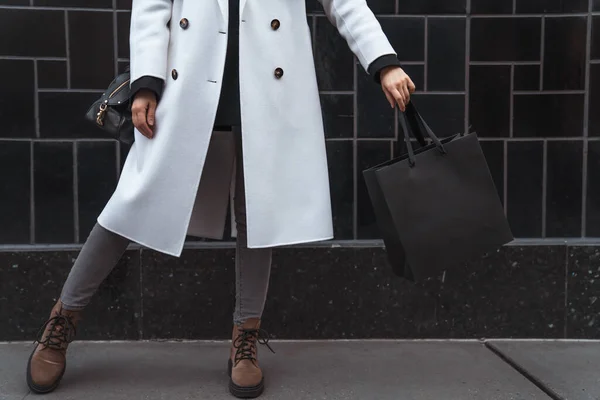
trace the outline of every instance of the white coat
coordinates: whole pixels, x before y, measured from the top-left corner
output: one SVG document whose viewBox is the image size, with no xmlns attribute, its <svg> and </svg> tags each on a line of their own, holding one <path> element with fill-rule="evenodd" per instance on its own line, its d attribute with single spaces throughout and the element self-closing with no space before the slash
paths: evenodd
<svg viewBox="0 0 600 400">
<path fill-rule="evenodd" d="M 133 0 L 130 37 L 132 81 L 143 76 L 153 76 L 165 80 L 164 92 L 157 108 L 155 137 L 149 140 L 137 131 L 115 192 L 98 219 L 101 226 L 152 249 L 175 256 L 180 256 L 187 233 L 211 237 L 222 237 L 234 160 L 233 143 L 229 135 L 212 133 L 220 93 L 226 53 L 228 24 L 228 0 Z M 241 114 L 243 138 L 243 164 L 245 179 L 248 247 L 270 247 L 331 239 L 333 235 L 327 161 L 321 110 L 304 0 L 240 0 L 239 47 Z M 379 23 L 364 0 L 320 0 L 327 16 L 345 39 L 365 70 L 377 58 L 386 54 L 395 54 Z M 277 30 L 270 25 L 275 18 L 281 23 Z M 282 77 L 274 72 L 278 67 L 284 71 Z"/>
</svg>

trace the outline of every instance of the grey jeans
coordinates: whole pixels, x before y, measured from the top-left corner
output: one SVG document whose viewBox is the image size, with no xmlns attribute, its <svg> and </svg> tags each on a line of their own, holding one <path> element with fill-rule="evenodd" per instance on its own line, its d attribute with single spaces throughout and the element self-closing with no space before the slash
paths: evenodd
<svg viewBox="0 0 600 400">
<path fill-rule="evenodd" d="M 249 249 L 247 245 L 246 213 L 241 140 L 241 130 L 237 127 L 233 127 L 236 140 L 236 187 L 234 195 L 234 208 L 237 230 L 237 237 L 235 267 L 236 273 L 236 304 L 234 314 L 234 323 L 241 324 L 250 318 L 261 318 L 268 290 L 272 256 L 272 250 L 268 248 Z M 64 285 L 61 296 L 61 300 L 66 310 L 80 310 L 86 307 L 99 286 L 104 281 L 123 255 L 130 242 L 126 238 L 111 232 L 96 224 L 83 247 Z"/>
</svg>

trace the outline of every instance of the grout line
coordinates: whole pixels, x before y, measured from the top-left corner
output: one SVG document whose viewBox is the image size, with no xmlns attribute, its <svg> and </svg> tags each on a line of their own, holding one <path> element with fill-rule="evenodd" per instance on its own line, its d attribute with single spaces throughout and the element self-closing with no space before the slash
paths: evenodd
<svg viewBox="0 0 600 400">
<path fill-rule="evenodd" d="M 542 169 L 543 167 L 542 188 L 542 228 L 541 237 L 546 239 L 546 228 L 547 206 L 547 169 L 548 147 L 548 141 L 544 140 L 543 143 L 543 164 Z"/>
<path fill-rule="evenodd" d="M 517 4 L 517 0 L 513 0 L 512 9 L 513 16 L 515 13 L 516 15 Z"/>
<path fill-rule="evenodd" d="M 354 93 L 354 91 L 350 91 L 319 91 L 319 94 L 322 95 L 353 95 Z"/>
<path fill-rule="evenodd" d="M 524 19 L 531 19 L 535 18 L 537 19 L 546 17 L 551 18 L 579 17 L 583 17 L 588 15 L 587 12 L 576 12 L 574 13 L 548 13 L 526 14 L 518 14 L 517 18 Z M 515 18 L 515 15 L 511 14 L 478 14 L 475 18 L 488 19 L 492 18 L 505 19 Z"/>
<path fill-rule="evenodd" d="M 590 60 L 590 62 L 588 63 L 593 64 L 600 64 L 600 60 L 596 59 L 597 60 Z"/>
<path fill-rule="evenodd" d="M 37 90 L 41 93 L 89 93 L 100 94 L 104 92 L 100 89 L 66 89 L 62 88 L 48 89 L 45 88 Z M 67 77 L 69 82 L 70 81 L 69 77 Z M 70 87 L 70 82 L 68 84 Z"/>
<path fill-rule="evenodd" d="M 143 268 L 143 248 L 141 248 L 135 252 L 138 258 L 139 271 L 140 275 L 140 305 L 138 323 L 138 332 L 140 340 L 144 340 L 144 321 L 143 323 L 144 317 L 144 301 Z"/>
<path fill-rule="evenodd" d="M 38 74 L 39 76 L 38 64 L 37 60 L 33 60 L 34 70 L 34 113 L 35 133 L 36 137 L 40 139 L 41 133 L 40 135 L 39 106 L 39 79 Z"/>
<path fill-rule="evenodd" d="M 76 142 L 73 142 L 73 193 L 74 227 L 74 239 L 75 243 L 80 243 L 79 215 L 79 198 L 78 183 L 79 179 L 78 172 L 78 146 Z"/>
<path fill-rule="evenodd" d="M 586 90 L 548 90 L 544 91 L 534 90 L 517 90 L 513 92 L 516 95 L 560 95 L 581 94 L 585 94 Z"/>
<path fill-rule="evenodd" d="M 564 304 L 564 310 L 565 308 L 564 317 L 564 330 L 563 335 L 566 340 L 568 333 L 568 312 L 569 314 L 568 307 L 568 288 L 569 266 L 569 248 L 567 245 L 565 248 L 565 282 L 564 289 L 565 287 Z"/>
<path fill-rule="evenodd" d="M 67 81 L 67 88 L 71 89 L 71 69 L 70 50 L 69 29 L 69 25 L 68 12 L 66 9 L 64 12 L 65 23 L 66 55 L 66 59 Z"/>
<path fill-rule="evenodd" d="M 312 29 L 313 34 L 311 39 L 311 43 L 313 51 L 314 53 L 316 50 L 316 46 L 317 26 L 317 17 L 314 15 L 311 16 L 312 20 L 312 24 L 313 30 Z"/>
<path fill-rule="evenodd" d="M 471 28 L 471 0 L 467 0 L 466 5 L 466 10 L 467 12 L 465 24 L 465 66 L 464 64 L 465 72 L 465 82 L 464 117 L 464 132 L 465 134 L 469 132 L 470 120 L 470 50 Z"/>
<path fill-rule="evenodd" d="M 541 34 L 540 57 L 540 79 L 539 86 L 540 90 L 543 90 L 544 65 L 545 59 L 545 18 L 546 17 L 542 16 L 541 21 Z"/>
<path fill-rule="evenodd" d="M 353 239 L 358 239 L 358 206 L 357 202 L 358 198 L 358 176 L 357 178 L 358 170 L 358 157 L 357 153 L 358 137 L 358 67 L 356 63 L 353 63 L 353 84 L 354 88 L 353 107 L 353 159 Z"/>
<path fill-rule="evenodd" d="M 489 342 L 484 342 L 485 347 L 495 354 L 502 360 L 518 372 L 526 379 L 536 386 L 554 400 L 565 400 L 556 393 L 550 388 L 549 388 L 540 380 L 521 366 L 514 360 L 500 351 L 496 346 Z"/>
<path fill-rule="evenodd" d="M 503 200 L 504 206 L 505 216 L 508 217 L 508 142 L 504 140 L 503 147 L 503 158 L 504 162 L 503 169 Z"/>
<path fill-rule="evenodd" d="M 44 6 L 34 6 L 33 10 L 39 11 L 79 11 L 108 12 L 112 12 L 112 8 L 92 8 L 70 7 L 62 7 L 58 6 L 54 7 Z M 32 10 L 32 8 L 31 6 L 14 6 L 0 5 L 0 10 L 4 9 L 25 10 Z M 128 12 L 130 10 L 121 10 L 124 12 Z"/>
<path fill-rule="evenodd" d="M 115 149 L 116 155 L 115 153 L 116 171 L 116 177 L 118 183 L 118 179 L 119 180 L 121 172 L 121 143 L 120 141 L 116 141 Z"/>
<path fill-rule="evenodd" d="M 496 66 L 510 65 L 529 66 L 533 66 L 540 65 L 540 62 L 536 61 L 517 61 L 513 62 L 509 61 L 471 61 L 470 64 L 471 65 Z"/>
<path fill-rule="evenodd" d="M 591 58 L 592 24 L 593 19 L 591 15 L 593 7 L 591 0 L 588 6 L 588 11 L 589 15 L 587 20 L 586 45 L 586 59 L 585 82 L 584 86 L 586 89 L 584 97 L 584 119 L 583 123 L 584 129 L 583 133 L 584 139 L 583 146 L 582 169 L 582 186 L 581 211 L 581 237 L 585 237 L 587 233 L 587 203 L 588 181 L 588 159 L 589 143 L 587 139 L 589 135 L 590 95 L 590 77 L 591 73 L 590 58 Z"/>
<path fill-rule="evenodd" d="M 418 91 L 413 94 L 419 94 L 438 95 L 442 96 L 445 95 L 466 95 L 466 91 L 427 91 L 426 89 L 423 91 Z"/>
<path fill-rule="evenodd" d="M 429 33 L 429 18 L 425 15 L 424 22 L 424 63 L 423 61 L 424 68 L 424 74 L 423 91 L 427 93 L 428 85 L 428 57 L 428 51 L 429 45 L 428 47 L 429 36 L 428 31 Z"/>
<path fill-rule="evenodd" d="M 68 59 L 65 57 L 38 57 L 16 56 L 12 56 L 0 55 L 0 60 L 30 60 L 51 61 L 65 61 Z"/>
<path fill-rule="evenodd" d="M 395 14 L 399 14 L 400 6 L 400 0 L 396 0 L 395 3 Z"/>
<path fill-rule="evenodd" d="M 30 144 L 30 244 L 35 244 L 35 190 L 34 179 L 35 175 L 34 173 L 35 169 L 34 158 L 34 143 L 33 140 Z"/>
<path fill-rule="evenodd" d="M 117 5 L 117 0 L 112 0 L 113 14 L 113 46 L 114 68 L 114 76 L 118 76 L 118 54 L 119 50 L 118 41 L 118 30 L 117 11 L 116 13 Z"/>
<path fill-rule="evenodd" d="M 515 92 L 514 87 L 514 83 L 515 69 L 514 65 L 511 65 L 510 74 L 510 86 L 509 91 L 510 95 L 509 102 L 509 137 L 513 138 L 514 134 L 514 94 Z"/>
</svg>

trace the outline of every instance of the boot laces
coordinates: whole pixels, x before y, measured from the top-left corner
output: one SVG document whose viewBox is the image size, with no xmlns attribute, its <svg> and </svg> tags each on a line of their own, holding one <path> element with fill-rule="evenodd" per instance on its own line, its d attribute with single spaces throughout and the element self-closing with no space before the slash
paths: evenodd
<svg viewBox="0 0 600 400">
<path fill-rule="evenodd" d="M 264 345 L 273 353 L 276 353 L 269 344 L 270 337 L 268 333 L 261 329 L 242 329 L 233 344 L 236 349 L 235 360 L 236 365 L 243 360 L 249 360 L 254 363 L 256 362 L 256 343 Z"/>
<path fill-rule="evenodd" d="M 67 316 L 59 314 L 49 319 L 41 328 L 38 334 L 38 338 L 36 342 L 43 345 L 46 348 L 52 348 L 58 350 L 62 350 L 64 345 L 71 343 L 74 339 L 76 331 L 72 316 Z M 49 332 L 45 338 L 43 336 L 49 324 L 50 326 Z"/>
</svg>

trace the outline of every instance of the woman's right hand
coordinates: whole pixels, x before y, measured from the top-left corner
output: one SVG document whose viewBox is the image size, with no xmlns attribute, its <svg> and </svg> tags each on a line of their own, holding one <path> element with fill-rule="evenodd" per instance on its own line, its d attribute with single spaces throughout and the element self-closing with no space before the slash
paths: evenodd
<svg viewBox="0 0 600 400">
<path fill-rule="evenodd" d="M 133 124 L 143 135 L 149 139 L 154 138 L 155 115 L 157 104 L 156 94 L 150 90 L 143 89 L 136 93 L 131 107 Z"/>
</svg>

